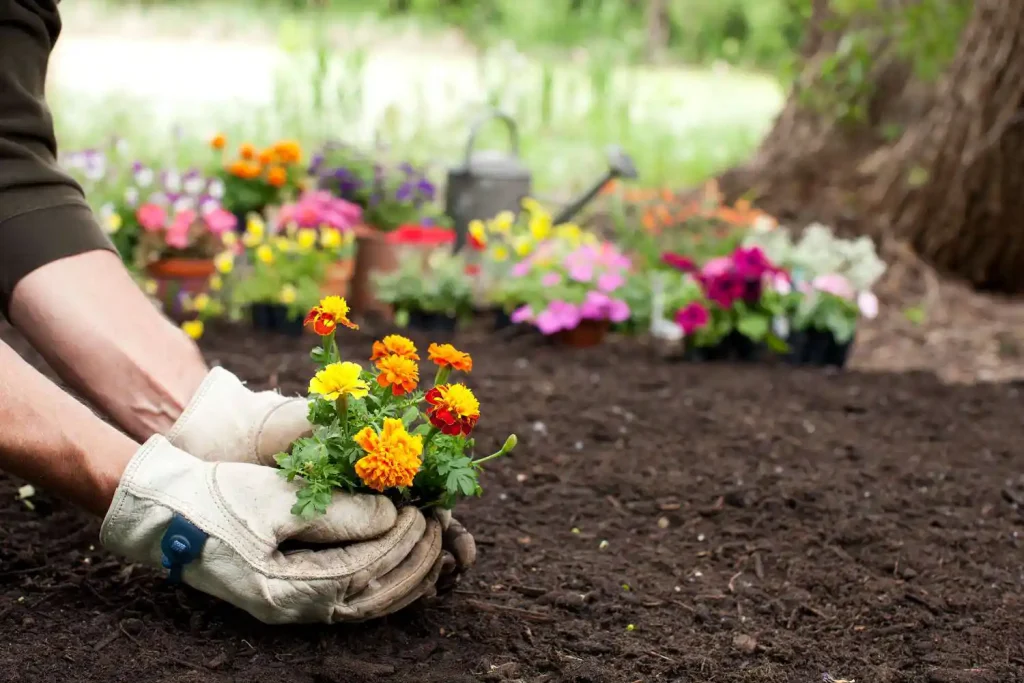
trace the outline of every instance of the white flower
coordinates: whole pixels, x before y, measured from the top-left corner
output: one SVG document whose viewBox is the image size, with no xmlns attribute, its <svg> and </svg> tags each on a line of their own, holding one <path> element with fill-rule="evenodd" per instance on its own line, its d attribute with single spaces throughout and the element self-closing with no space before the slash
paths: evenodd
<svg viewBox="0 0 1024 683">
<path fill-rule="evenodd" d="M 133 207 L 137 205 L 139 197 L 139 193 L 137 188 L 130 187 L 125 190 L 124 197 L 125 201 L 128 205 Z"/>
<path fill-rule="evenodd" d="M 148 187 L 153 183 L 154 177 L 154 173 L 152 169 L 148 168 L 141 168 L 135 175 L 135 181 L 139 188 L 144 188 Z"/>
<path fill-rule="evenodd" d="M 100 217 L 104 219 L 108 218 L 115 212 L 115 208 L 113 204 L 109 202 L 100 207 L 99 212 Z"/>
<path fill-rule="evenodd" d="M 200 203 L 200 213 L 205 216 L 218 209 L 220 206 L 219 202 L 215 199 L 207 198 Z"/>
<path fill-rule="evenodd" d="M 185 193 L 192 195 L 197 195 L 201 193 L 203 189 L 204 183 L 203 179 L 196 175 L 190 175 L 184 182 L 183 187 Z"/>
<path fill-rule="evenodd" d="M 211 180 L 207 189 L 207 193 L 212 197 L 216 199 L 222 199 L 224 195 L 225 190 L 223 182 L 220 179 L 216 178 Z"/>
<path fill-rule="evenodd" d="M 858 307 L 863 317 L 870 320 L 877 317 L 879 310 L 879 302 L 876 295 L 869 291 L 862 291 L 858 294 L 857 301 Z"/>
<path fill-rule="evenodd" d="M 196 204 L 195 200 L 191 197 L 186 196 L 180 198 L 174 202 L 173 207 L 175 213 L 191 210 L 195 208 Z"/>
<path fill-rule="evenodd" d="M 789 277 L 782 273 L 777 273 L 772 276 L 771 285 L 774 291 L 784 296 L 790 294 L 792 291 L 792 285 Z"/>
<path fill-rule="evenodd" d="M 171 193 L 177 193 L 181 191 L 181 176 L 175 171 L 171 170 L 166 172 L 164 176 L 164 186 L 167 191 Z"/>
<path fill-rule="evenodd" d="M 790 322 L 788 318 L 784 316 L 775 316 L 772 321 L 772 328 L 775 335 L 780 338 L 785 339 L 789 337 L 790 331 Z"/>
</svg>

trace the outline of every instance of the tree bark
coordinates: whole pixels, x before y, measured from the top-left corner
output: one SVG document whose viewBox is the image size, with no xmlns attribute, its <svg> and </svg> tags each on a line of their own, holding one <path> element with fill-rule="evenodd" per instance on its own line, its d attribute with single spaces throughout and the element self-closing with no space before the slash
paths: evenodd
<svg viewBox="0 0 1024 683">
<path fill-rule="evenodd" d="M 752 163 L 726 173 L 720 183 L 727 196 L 756 195 L 761 205 L 784 220 L 829 222 L 843 231 L 892 238 L 907 245 L 940 271 L 963 279 L 978 288 L 1013 293 L 1024 293 L 1024 1 L 975 0 L 973 14 L 962 34 L 956 56 L 938 83 L 921 83 L 883 40 L 877 47 L 872 75 L 876 83 L 866 124 L 846 128 L 827 115 L 810 112 L 792 95 Z M 821 31 L 799 87 L 821 87 L 815 81 L 822 49 L 828 52 L 833 37 Z M 881 133 L 888 124 L 902 127 L 902 134 L 895 142 Z"/>
</svg>

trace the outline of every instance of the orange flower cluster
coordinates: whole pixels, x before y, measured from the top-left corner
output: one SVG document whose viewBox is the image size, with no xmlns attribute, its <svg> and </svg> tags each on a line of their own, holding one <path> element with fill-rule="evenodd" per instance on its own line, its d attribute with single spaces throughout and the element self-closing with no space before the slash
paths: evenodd
<svg viewBox="0 0 1024 683">
<path fill-rule="evenodd" d="M 617 182 L 607 184 L 602 190 L 602 194 L 619 194 L 626 203 L 639 210 L 641 223 L 648 232 L 659 232 L 667 228 L 673 228 L 694 219 L 714 221 L 723 224 L 723 229 L 749 228 L 758 219 L 769 215 L 755 208 L 746 200 L 739 200 L 732 206 L 724 205 L 722 194 L 715 180 L 711 180 L 705 185 L 702 197 L 694 198 L 690 195 L 686 198 L 670 188 L 650 189 L 622 188 Z"/>
<path fill-rule="evenodd" d="M 288 166 L 298 164 L 302 158 L 301 144 L 292 140 L 281 140 L 262 150 L 258 150 L 253 144 L 246 142 L 239 145 L 238 158 L 230 162 L 226 168 L 231 175 L 246 180 L 262 179 L 268 184 L 275 188 L 283 187 L 288 181 Z M 223 134 L 218 134 L 209 143 L 214 150 L 222 150 L 226 148 L 227 140 Z"/>
<path fill-rule="evenodd" d="M 379 434 L 370 426 L 365 427 L 352 438 L 367 454 L 355 463 L 355 472 L 369 488 L 381 492 L 389 488 L 411 486 L 422 463 L 423 439 L 420 435 L 412 435 L 407 432 L 401 419 L 384 418 L 383 427 Z"/>
</svg>

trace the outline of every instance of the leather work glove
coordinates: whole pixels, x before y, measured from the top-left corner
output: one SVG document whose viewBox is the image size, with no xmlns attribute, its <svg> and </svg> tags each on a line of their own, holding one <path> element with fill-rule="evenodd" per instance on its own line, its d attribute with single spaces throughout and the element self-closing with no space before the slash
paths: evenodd
<svg viewBox="0 0 1024 683">
<path fill-rule="evenodd" d="M 139 449 L 127 466 L 101 528 L 100 541 L 108 549 L 137 562 L 170 568 L 171 580 L 178 580 L 239 607 L 267 624 L 361 621 L 392 613 L 425 596 L 432 596 L 441 570 L 442 524 L 409 506 L 400 511 L 384 496 L 335 493 L 325 515 L 306 521 L 290 513 L 296 490 L 272 468 L 242 463 L 207 463 L 171 445 L 164 437 L 154 436 Z M 344 546 L 282 553 L 279 545 L 286 540 Z"/>
<path fill-rule="evenodd" d="M 308 420 L 308 401 L 303 398 L 287 398 L 274 391 L 255 392 L 249 389 L 232 373 L 222 368 L 213 368 L 166 437 L 173 445 L 203 460 L 212 462 L 225 461 L 253 463 L 275 467 L 274 455 L 288 450 L 293 440 L 312 434 L 312 428 Z M 439 592 L 450 589 L 461 575 L 472 567 L 476 559 L 475 541 L 470 533 L 446 511 L 439 511 L 436 516 L 444 531 L 444 563 Z"/>
</svg>

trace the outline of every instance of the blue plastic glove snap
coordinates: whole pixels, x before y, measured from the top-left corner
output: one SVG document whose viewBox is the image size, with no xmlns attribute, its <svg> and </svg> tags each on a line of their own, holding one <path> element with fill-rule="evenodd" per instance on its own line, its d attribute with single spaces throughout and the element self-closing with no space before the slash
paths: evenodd
<svg viewBox="0 0 1024 683">
<path fill-rule="evenodd" d="M 161 561 L 163 566 L 169 570 L 168 580 L 172 583 L 180 583 L 184 566 L 199 558 L 209 534 L 207 534 L 183 517 L 175 513 L 163 536 L 160 544 L 162 555 Z"/>
</svg>

